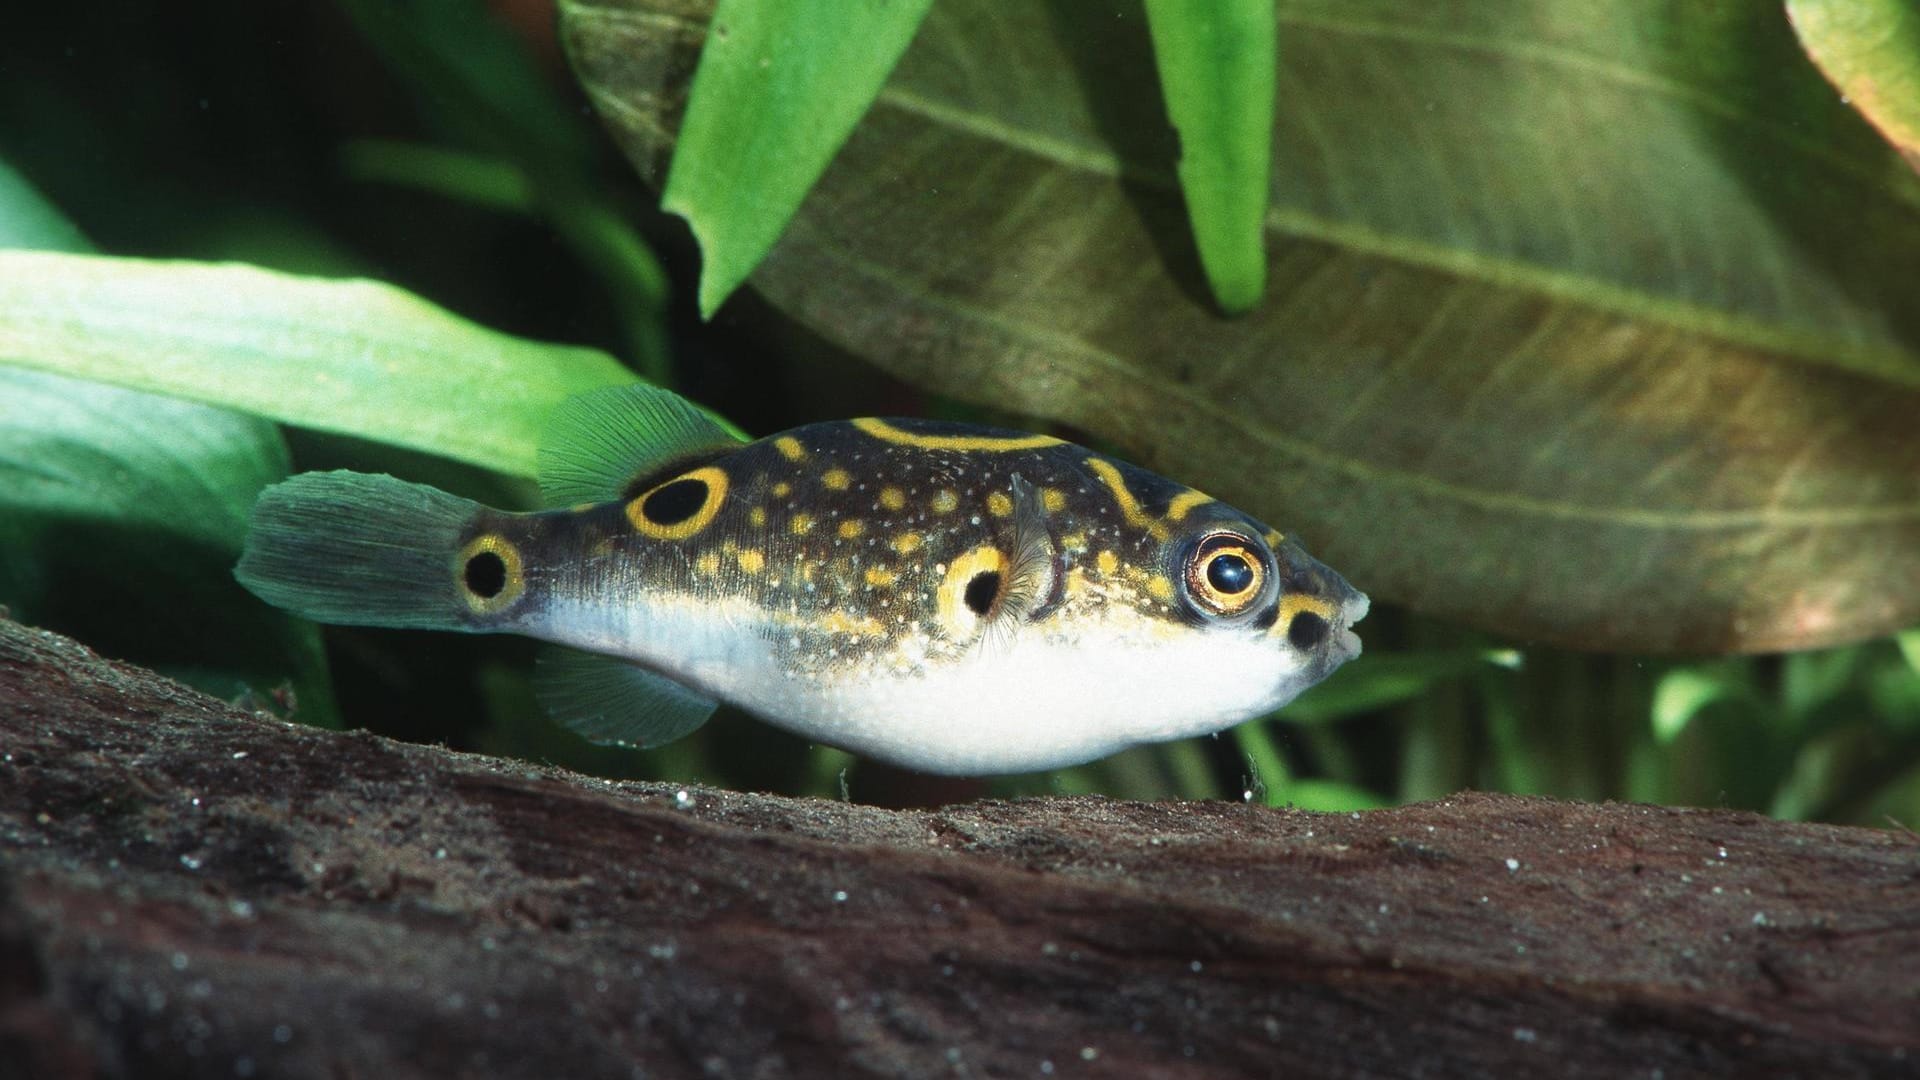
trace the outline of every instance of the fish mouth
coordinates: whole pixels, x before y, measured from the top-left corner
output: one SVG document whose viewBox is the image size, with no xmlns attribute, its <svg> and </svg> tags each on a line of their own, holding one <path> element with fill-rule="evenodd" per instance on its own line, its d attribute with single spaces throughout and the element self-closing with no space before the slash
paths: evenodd
<svg viewBox="0 0 1920 1080">
<path fill-rule="evenodd" d="M 1339 631 L 1334 640 L 1334 647 L 1342 661 L 1352 659 L 1360 655 L 1363 649 L 1361 638 L 1350 628 L 1365 617 L 1370 609 L 1370 600 L 1367 595 L 1351 589 L 1350 595 L 1343 600 L 1340 612 Z"/>
</svg>

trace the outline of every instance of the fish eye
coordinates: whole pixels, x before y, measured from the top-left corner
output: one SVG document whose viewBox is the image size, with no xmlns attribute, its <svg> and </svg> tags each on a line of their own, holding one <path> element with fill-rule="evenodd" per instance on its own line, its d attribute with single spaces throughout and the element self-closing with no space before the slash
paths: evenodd
<svg viewBox="0 0 1920 1080">
<path fill-rule="evenodd" d="M 1239 615 L 1250 609 L 1261 596 L 1268 573 L 1267 559 L 1251 539 L 1234 532 L 1217 532 L 1204 537 L 1194 546 L 1186 562 L 1184 577 L 1188 594 L 1201 609 L 1212 614 L 1227 616 Z"/>
</svg>

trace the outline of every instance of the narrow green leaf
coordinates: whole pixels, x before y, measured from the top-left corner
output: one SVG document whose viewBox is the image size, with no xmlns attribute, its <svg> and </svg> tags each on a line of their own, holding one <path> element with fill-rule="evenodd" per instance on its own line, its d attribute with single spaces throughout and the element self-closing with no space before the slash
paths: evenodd
<svg viewBox="0 0 1920 1080">
<path fill-rule="evenodd" d="M 1392 653 L 1366 656 L 1363 663 L 1346 664 L 1310 693 L 1282 708 L 1277 715 L 1284 720 L 1304 724 L 1320 724 L 1416 698 L 1434 685 L 1489 668 L 1515 669 L 1520 666 L 1519 654 L 1509 649 L 1416 653 Z"/>
<path fill-rule="evenodd" d="M 1218 304 L 1230 314 L 1253 308 L 1265 287 L 1265 229 L 1276 80 L 1276 22 L 1273 0 L 1147 0 L 1146 9 L 1167 112 L 1180 137 L 1179 177 L 1202 264 Z"/>
<path fill-rule="evenodd" d="M 1269 789 L 1269 805 L 1291 805 L 1300 809 L 1324 812 L 1354 812 L 1380 808 L 1390 805 L 1388 801 L 1368 790 L 1358 786 L 1341 782 L 1313 779 L 1294 780 L 1283 788 Z"/>
<path fill-rule="evenodd" d="M 527 341 L 479 327 L 392 286 L 371 282 L 302 278 L 249 267 L 27 252 L 0 252 L 0 361 L 213 404 L 292 424 L 437 454 L 515 476 L 533 477 L 537 442 L 550 410 L 574 393 L 635 380 L 616 361 L 597 350 Z"/>
<path fill-rule="evenodd" d="M 1910 0 L 1787 0 L 1787 12 L 1804 48 L 1845 99 L 1882 133 L 1916 170 L 1920 170 L 1920 9 Z"/>
<path fill-rule="evenodd" d="M 1652 702 L 1650 721 L 1657 742 L 1663 746 L 1672 744 L 1686 729 L 1693 719 L 1714 702 L 1724 699 L 1734 692 L 1723 678 L 1693 668 L 1680 668 L 1669 672 L 1657 683 Z"/>
<path fill-rule="evenodd" d="M 932 0 L 785 0 L 779 3 L 720 0 L 698 67 L 662 202 L 663 208 L 688 220 L 703 256 L 699 303 L 708 318 L 761 261 L 870 104 L 913 37 Z"/>
</svg>

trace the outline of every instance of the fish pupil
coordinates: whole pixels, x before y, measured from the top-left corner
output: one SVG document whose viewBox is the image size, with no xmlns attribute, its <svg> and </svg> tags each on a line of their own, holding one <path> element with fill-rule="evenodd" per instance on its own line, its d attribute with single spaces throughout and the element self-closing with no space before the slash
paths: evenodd
<svg viewBox="0 0 1920 1080">
<path fill-rule="evenodd" d="M 1288 640 L 1296 647 L 1303 650 L 1312 648 L 1325 639 L 1331 627 L 1324 618 L 1311 612 L 1300 612 L 1293 617 L 1287 629 Z"/>
<path fill-rule="evenodd" d="M 709 489 L 707 483 L 701 479 L 686 478 L 666 484 L 646 497 L 641 509 L 648 520 L 664 527 L 679 524 L 695 516 L 707 502 Z"/>
<path fill-rule="evenodd" d="M 996 571 L 984 571 L 971 578 L 964 591 L 963 599 L 968 608 L 978 615 L 984 616 L 989 612 L 1000 588 L 1001 574 Z"/>
<path fill-rule="evenodd" d="M 1241 593 L 1251 585 L 1254 575 L 1253 569 L 1245 559 L 1236 554 L 1221 554 L 1210 560 L 1207 569 L 1207 581 L 1213 588 L 1224 594 L 1233 595 Z"/>
<path fill-rule="evenodd" d="M 506 566 L 501 557 L 494 552 L 484 551 L 473 555 L 466 563 L 463 576 L 466 587 L 472 594 L 483 599 L 490 599 L 499 595 L 505 587 L 507 578 Z"/>
</svg>

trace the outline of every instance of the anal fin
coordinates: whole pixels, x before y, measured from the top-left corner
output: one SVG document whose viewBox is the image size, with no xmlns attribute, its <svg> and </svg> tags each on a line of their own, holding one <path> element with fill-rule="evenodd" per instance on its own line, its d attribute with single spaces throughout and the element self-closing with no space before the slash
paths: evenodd
<svg viewBox="0 0 1920 1080">
<path fill-rule="evenodd" d="M 688 735 L 705 723 L 717 707 L 717 702 L 662 675 L 620 659 L 552 645 L 540 651 L 532 684 L 536 696 L 555 720 L 592 742 L 646 748 L 663 745 Z"/>
</svg>

